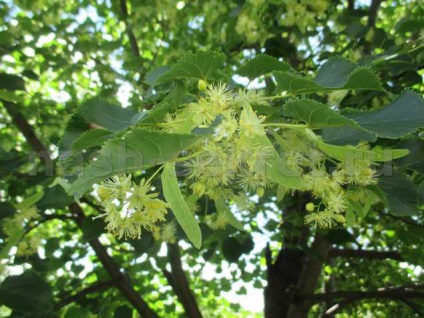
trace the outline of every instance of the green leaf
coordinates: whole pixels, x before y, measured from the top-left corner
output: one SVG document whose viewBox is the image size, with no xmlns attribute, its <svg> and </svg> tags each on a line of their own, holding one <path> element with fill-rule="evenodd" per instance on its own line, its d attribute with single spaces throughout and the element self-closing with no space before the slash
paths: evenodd
<svg viewBox="0 0 424 318">
<path fill-rule="evenodd" d="M 45 189 L 45 191 L 44 195 L 41 199 L 41 200 L 37 202 L 37 208 L 41 210 L 50 209 L 58 209 L 66 207 L 68 204 L 72 202 L 72 198 L 68 196 L 63 188 L 59 185 L 51 187 Z"/>
<path fill-rule="evenodd" d="M 335 59 L 331 59 L 321 67 L 315 80 L 305 78 L 296 73 L 284 72 L 275 72 L 273 73 L 277 82 L 277 87 L 278 91 L 286 91 L 293 95 L 298 94 L 309 94 L 319 92 L 323 92 L 342 89 L 363 90 L 376 90 L 383 91 L 379 78 L 369 69 L 365 67 L 361 67 L 355 68 L 350 62 L 337 58 Z"/>
<path fill-rule="evenodd" d="M 202 237 L 200 229 L 195 219 L 193 214 L 190 210 L 180 190 L 175 170 L 175 164 L 171 163 L 165 163 L 161 177 L 164 197 L 170 206 L 173 213 L 177 221 L 189 239 L 196 248 L 200 248 L 202 241 Z"/>
<path fill-rule="evenodd" d="M 377 136 L 375 134 L 368 132 L 362 128 L 357 128 L 354 126 L 346 126 L 344 127 L 326 127 L 321 129 L 321 135 L 323 139 L 326 143 L 338 145 L 356 145 L 362 141 L 373 142 L 377 140 Z"/>
<path fill-rule="evenodd" d="M 135 123 L 136 124 L 156 124 L 162 121 L 166 114 L 172 112 L 175 108 L 173 104 L 166 102 L 162 102 L 150 110 L 146 111 L 144 111 L 144 116 L 138 119 Z"/>
<path fill-rule="evenodd" d="M 109 131 L 104 129 L 93 129 L 86 132 L 85 132 L 75 140 L 72 144 L 71 149 L 76 152 L 95 147 L 100 146 L 107 140 L 111 138 L 114 134 Z"/>
<path fill-rule="evenodd" d="M 11 90 L 25 90 L 25 83 L 22 77 L 15 75 L 0 73 L 0 89 Z"/>
<path fill-rule="evenodd" d="M 131 308 L 127 306 L 123 305 L 118 307 L 114 310 L 114 317 L 117 318 L 132 318 L 133 316 L 133 312 L 132 308 Z"/>
<path fill-rule="evenodd" d="M 412 91 L 405 91 L 400 97 L 390 104 L 378 110 L 365 114 L 357 116 L 354 119 L 358 124 L 367 130 L 375 133 L 380 137 L 395 139 L 415 131 L 420 128 L 424 127 L 424 100 Z"/>
<path fill-rule="evenodd" d="M 406 156 L 410 152 L 405 149 L 385 149 L 375 148 L 370 150 L 366 150 L 355 147 L 350 145 L 344 146 L 332 145 L 319 141 L 317 143 L 318 148 L 324 152 L 331 157 L 337 159 L 341 160 L 356 159 L 367 159 L 374 162 L 383 162 L 388 161 Z"/>
<path fill-rule="evenodd" d="M 178 155 L 179 152 L 198 140 L 202 136 L 192 135 L 173 134 L 140 128 L 133 128 L 132 131 L 124 135 L 123 139 L 116 139 L 107 141 L 99 152 L 98 158 L 87 166 L 72 185 L 69 190 L 69 194 L 80 198 L 94 183 L 99 182 L 114 175 L 137 171 L 160 164 Z"/>
<path fill-rule="evenodd" d="M 328 60 L 319 70 L 317 75 L 314 81 L 323 87 L 334 88 L 338 88 L 344 86 L 348 82 L 350 75 L 355 69 L 355 65 L 352 63 L 340 57 L 336 57 Z"/>
<path fill-rule="evenodd" d="M 336 127 L 350 126 L 363 130 L 363 129 L 353 121 L 341 115 L 337 112 L 326 105 L 320 103 L 312 100 L 291 100 L 286 103 L 284 107 L 285 114 L 297 120 L 300 120 L 308 124 L 309 128 Z"/>
<path fill-rule="evenodd" d="M 352 227 L 352 226 L 356 225 L 356 218 L 355 214 L 352 209 L 348 209 L 346 212 L 345 216 L 346 224 L 348 227 Z"/>
<path fill-rule="evenodd" d="M 4 218 L 10 217 L 14 215 L 16 213 L 16 209 L 11 203 L 7 202 L 0 202 L 0 220 Z"/>
<path fill-rule="evenodd" d="M 83 238 L 84 240 L 89 241 L 100 236 L 101 234 L 105 232 L 105 225 L 103 220 L 99 218 L 94 219 L 91 217 L 85 217 L 82 226 Z"/>
<path fill-rule="evenodd" d="M 270 147 L 274 148 L 272 157 L 268 158 L 266 162 L 262 163 L 266 166 L 264 167 L 266 176 L 279 185 L 283 186 L 290 189 L 304 189 L 304 183 L 302 178 L 299 172 L 291 169 L 282 159 L 279 154 L 275 149 L 272 143 L 265 134 L 260 136 L 256 136 L 252 142 L 256 142 L 261 145 Z M 253 108 L 249 110 L 254 114 Z"/>
<path fill-rule="evenodd" d="M 215 79 L 217 70 L 222 67 L 225 61 L 225 55 L 221 53 L 209 52 L 199 52 L 194 54 L 192 53 L 185 54 L 182 58 L 178 60 L 176 64 L 171 67 L 170 71 L 167 72 L 159 77 L 156 82 L 157 83 L 178 79 L 190 79 L 188 78 L 206 80 L 211 79 Z"/>
<path fill-rule="evenodd" d="M 171 69 L 167 66 L 160 66 L 147 73 L 144 79 L 144 82 L 151 86 L 154 86 L 159 78 L 164 74 L 168 72 Z"/>
<path fill-rule="evenodd" d="M 38 313 L 45 312 L 50 309 L 51 309 L 53 300 L 51 289 L 48 284 L 32 271 L 28 271 L 18 276 L 9 276 L 0 284 L 0 304 L 3 304 L 12 309 L 24 313 Z"/>
<path fill-rule="evenodd" d="M 123 130 L 131 126 L 131 120 L 135 113 L 133 110 L 115 105 L 106 100 L 99 98 L 93 98 L 86 101 L 79 107 L 78 112 L 88 121 L 102 127 L 114 132 Z"/>
<path fill-rule="evenodd" d="M 226 215 L 230 225 L 240 231 L 243 231 L 243 225 L 234 215 L 230 210 L 229 206 L 220 198 L 218 198 L 214 200 L 218 213 L 224 213 L 222 214 Z"/>
<path fill-rule="evenodd" d="M 424 181 L 423 181 L 418 188 L 417 193 L 418 191 L 418 196 L 417 200 L 419 205 L 422 206 L 424 206 Z"/>
<path fill-rule="evenodd" d="M 64 318 L 88 318 L 92 317 L 91 313 L 90 312 L 87 308 L 83 308 L 75 304 L 72 304 L 66 311 Z"/>
<path fill-rule="evenodd" d="M 401 144 L 397 145 L 410 151 L 409 155 L 401 159 L 396 161 L 396 166 L 401 167 L 406 167 L 421 173 L 424 174 L 424 144 L 421 139 L 409 139 L 404 142 L 400 143 Z"/>
<path fill-rule="evenodd" d="M 41 200 L 41 199 L 44 195 L 44 191 L 42 190 L 35 193 L 30 196 L 25 198 L 26 199 L 21 202 L 17 203 L 16 206 L 19 209 L 25 209 L 30 207 L 37 203 L 37 202 Z"/>
<path fill-rule="evenodd" d="M 331 157 L 340 160 L 365 159 L 369 160 L 373 162 L 383 162 L 392 160 L 400 158 L 405 156 L 410 152 L 406 149 L 384 149 L 376 147 L 370 150 L 360 148 L 348 145 L 344 146 L 335 145 L 327 144 L 322 141 L 321 137 L 317 136 L 309 129 L 305 129 L 304 132 L 306 137 L 308 137 L 311 141 L 315 143 L 317 147 Z"/>
<path fill-rule="evenodd" d="M 24 99 L 22 95 L 17 95 L 14 91 L 10 91 L 2 89 L 0 89 L 0 99 L 10 102 L 17 103 L 21 103 Z"/>
<path fill-rule="evenodd" d="M 69 156 L 73 142 L 77 139 L 84 133 L 90 129 L 89 124 L 80 113 L 74 113 L 67 123 L 65 130 L 59 145 L 61 153 L 61 158 Z"/>
<path fill-rule="evenodd" d="M 280 61 L 275 58 L 268 55 L 258 55 L 244 65 L 240 67 L 237 73 L 242 76 L 247 77 L 251 80 L 263 75 L 270 73 L 274 71 L 288 71 L 292 69 L 289 64 Z"/>
<path fill-rule="evenodd" d="M 389 176 L 381 176 L 379 179 L 379 186 L 383 191 L 386 195 L 389 206 L 390 212 L 395 215 L 402 216 L 415 215 L 421 213 L 417 207 L 417 189 L 415 185 L 410 181 L 406 175 L 396 171 L 393 171 L 393 175 Z"/>
</svg>

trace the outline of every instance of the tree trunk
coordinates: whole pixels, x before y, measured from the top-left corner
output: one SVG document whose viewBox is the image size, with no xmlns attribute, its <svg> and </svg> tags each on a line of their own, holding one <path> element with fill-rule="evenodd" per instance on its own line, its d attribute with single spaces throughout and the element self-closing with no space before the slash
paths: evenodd
<svg viewBox="0 0 424 318">
<path fill-rule="evenodd" d="M 264 291 L 265 301 L 265 318 L 286 318 L 290 307 L 294 300 L 295 290 L 301 276 L 302 270 L 306 255 L 298 246 L 305 246 L 310 235 L 308 228 L 303 224 L 304 210 L 305 204 L 310 201 L 309 195 L 301 194 L 296 194 L 283 210 L 283 225 L 281 231 L 283 234 L 283 245 L 274 263 L 271 258 L 271 252 L 268 247 L 266 252 L 267 266 L 267 286 Z"/>
<path fill-rule="evenodd" d="M 283 245 L 274 263 L 272 263 L 271 252 L 268 247 L 266 252 L 267 268 L 267 286 L 264 293 L 265 299 L 265 318 L 306 318 L 312 303 L 309 302 L 307 297 L 302 298 L 302 295 L 309 295 L 314 293 L 322 270 L 323 262 L 326 258 L 331 245 L 319 234 L 316 234 L 314 241 L 311 247 L 314 254 L 307 255 L 301 248 L 306 247 L 311 238 L 311 234 L 308 227 L 304 226 L 303 221 L 305 204 L 309 202 L 310 198 L 308 194 L 302 194 L 293 197 L 292 203 L 285 207 L 283 217 L 285 221 L 282 230 L 283 236 Z M 290 237 L 284 234 L 284 233 L 295 233 Z"/>
</svg>

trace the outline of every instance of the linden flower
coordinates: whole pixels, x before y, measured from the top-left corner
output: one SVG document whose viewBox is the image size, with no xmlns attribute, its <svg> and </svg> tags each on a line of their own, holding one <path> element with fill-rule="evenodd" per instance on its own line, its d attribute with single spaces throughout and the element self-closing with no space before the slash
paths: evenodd
<svg viewBox="0 0 424 318">
<path fill-rule="evenodd" d="M 22 241 L 19 244 L 17 250 L 17 256 L 30 256 L 36 254 L 41 243 L 41 237 L 37 235 L 33 235 L 30 239 L 26 238 Z"/>
<path fill-rule="evenodd" d="M 246 104 L 255 105 L 266 105 L 268 104 L 266 100 L 263 95 L 265 93 L 261 90 L 255 90 L 249 89 L 251 90 L 240 89 L 237 94 L 238 94 L 238 98 L 237 98 L 236 102 L 242 106 L 245 106 Z"/>
<path fill-rule="evenodd" d="M 324 211 L 316 213 L 308 214 L 310 215 L 305 216 L 305 224 L 312 224 L 316 227 L 318 226 L 322 228 L 330 228 L 336 224 L 339 223 L 344 223 L 345 221 L 344 217 L 340 214 L 336 214 L 333 212 L 326 210 L 324 210 Z"/>
<path fill-rule="evenodd" d="M 313 192 L 315 195 L 319 195 L 324 197 L 326 193 L 331 187 L 331 181 L 329 175 L 324 171 L 314 168 L 314 169 L 303 177 L 304 179 L 306 188 Z"/>
<path fill-rule="evenodd" d="M 338 184 L 342 185 L 346 184 L 346 178 L 345 173 L 343 169 L 338 169 L 333 172 L 332 175 L 333 180 L 337 182 Z"/>
<path fill-rule="evenodd" d="M 115 199 L 120 198 L 124 199 L 129 191 L 130 191 L 132 185 L 131 180 L 131 175 L 123 175 L 121 176 L 114 176 L 106 181 L 101 185 L 99 189 L 103 189 L 99 191 L 108 191 L 109 194 L 108 199 L 112 200 Z"/>
<path fill-rule="evenodd" d="M 32 206 L 21 210 L 15 217 L 21 222 L 25 221 L 23 220 L 29 221 L 35 219 L 36 219 L 40 216 L 39 215 L 35 206 Z"/>
<path fill-rule="evenodd" d="M 225 213 L 219 212 L 212 216 L 207 216 L 206 222 L 209 227 L 214 230 L 216 230 L 225 229 L 228 224 L 229 224 L 229 220 L 228 216 Z"/>
<path fill-rule="evenodd" d="M 216 108 L 220 109 L 221 110 L 225 110 L 229 106 L 233 99 L 227 87 L 222 83 L 217 84 L 219 85 L 208 85 L 205 93 L 206 95 L 207 100 Z"/>
<path fill-rule="evenodd" d="M 5 234 L 10 237 L 14 236 L 16 233 L 16 229 L 18 229 L 22 228 L 22 220 L 19 219 L 15 217 L 11 217 L 13 218 L 5 218 L 2 222 L 2 229 Z"/>
<path fill-rule="evenodd" d="M 187 168 L 189 172 L 189 178 L 195 179 L 199 179 L 206 172 L 205 165 L 205 161 L 201 156 L 197 156 L 188 161 L 185 165 Z"/>
<path fill-rule="evenodd" d="M 188 117 L 192 119 L 196 126 L 203 125 L 208 125 L 212 123 L 212 122 L 220 113 L 210 102 L 202 98 L 198 103 L 192 103 L 188 105 L 186 109 L 188 114 Z"/>
<path fill-rule="evenodd" d="M 176 234 L 177 230 L 176 226 L 174 222 L 169 222 L 171 223 L 166 223 L 166 224 L 162 226 L 161 233 L 161 239 L 165 242 L 172 243 L 170 244 L 175 244 L 176 242 Z"/>
<path fill-rule="evenodd" d="M 258 173 L 264 174 L 266 173 L 266 169 L 270 168 L 269 167 L 268 161 L 271 159 L 274 154 L 274 148 L 271 146 L 265 146 L 259 145 L 259 146 L 252 149 L 251 152 L 250 157 L 247 157 L 245 161 L 249 168 L 249 169 Z"/>
<path fill-rule="evenodd" d="M 233 202 L 239 210 L 251 210 L 254 208 L 254 204 L 249 198 L 245 192 L 241 192 L 236 195 L 233 195 L 230 197 Z"/>
<path fill-rule="evenodd" d="M 265 135 L 265 131 L 262 124 L 266 117 L 258 117 L 253 110 L 250 105 L 246 105 L 243 109 L 240 115 L 239 123 L 240 127 L 240 133 L 248 138 L 258 136 Z"/>
<path fill-rule="evenodd" d="M 255 140 L 249 139 L 244 136 L 240 136 L 240 137 L 235 139 L 232 144 L 232 161 L 234 161 L 234 165 L 237 166 L 242 165 L 246 163 L 247 159 L 251 157 L 252 150 L 253 150 L 259 147 L 261 145 Z"/>
<path fill-rule="evenodd" d="M 146 214 L 147 218 L 150 223 L 155 223 L 159 221 L 165 221 L 165 216 L 167 213 L 167 209 L 169 205 L 163 201 L 159 199 L 147 199 L 145 203 L 144 204 L 145 208 L 144 213 Z"/>
<path fill-rule="evenodd" d="M 239 182 L 240 185 L 245 188 L 249 191 L 256 191 L 256 189 L 260 187 L 265 188 L 267 185 L 267 180 L 265 175 L 245 170 L 243 170 L 243 172 L 238 176 L 240 177 Z"/>
<path fill-rule="evenodd" d="M 231 139 L 231 138 L 237 130 L 238 126 L 237 120 L 232 116 L 227 116 L 217 128 L 215 128 L 214 141 L 219 141 L 223 139 Z"/>
<path fill-rule="evenodd" d="M 326 198 L 326 204 L 328 209 L 337 213 L 343 212 L 346 208 L 347 206 L 347 202 L 345 197 L 343 193 L 339 192 L 340 193 L 335 192 L 331 191 L 333 192 L 329 192 L 328 196 Z"/>
<path fill-rule="evenodd" d="M 160 221 L 165 221 L 165 216 L 167 213 L 168 203 L 156 198 L 159 194 L 155 193 L 148 193 L 151 189 L 151 184 L 143 178 L 138 185 L 133 184 L 133 188 L 127 189 L 128 180 L 131 184 L 131 176 L 123 176 L 126 178 L 115 178 L 114 182 L 107 182 L 108 190 L 113 193 L 113 197 L 117 196 L 113 187 L 115 185 L 122 192 L 121 184 L 115 180 L 124 180 L 125 197 L 119 195 L 122 202 L 118 205 L 114 198 L 103 201 L 102 203 L 105 213 L 97 216 L 95 218 L 102 217 L 107 224 L 106 229 L 119 238 L 140 238 L 143 228 L 151 232 L 155 228 L 155 224 Z M 127 193 L 131 194 L 127 199 Z"/>
<path fill-rule="evenodd" d="M 344 163 L 344 167 L 347 178 L 347 182 L 353 184 L 364 186 L 374 184 L 378 181 L 375 178 L 375 170 L 370 168 L 371 162 L 365 159 L 357 159 L 352 162 L 348 162 Z"/>
<path fill-rule="evenodd" d="M 159 195 L 156 193 L 152 193 L 148 194 L 146 193 L 150 191 L 151 187 L 150 183 L 146 182 L 145 179 L 142 179 L 139 185 L 133 185 L 133 189 L 130 191 L 131 195 L 130 196 L 127 200 L 129 203 L 128 209 L 132 209 L 133 208 L 139 210 L 143 209 L 144 206 L 147 199 L 151 199 L 156 197 Z"/>
</svg>

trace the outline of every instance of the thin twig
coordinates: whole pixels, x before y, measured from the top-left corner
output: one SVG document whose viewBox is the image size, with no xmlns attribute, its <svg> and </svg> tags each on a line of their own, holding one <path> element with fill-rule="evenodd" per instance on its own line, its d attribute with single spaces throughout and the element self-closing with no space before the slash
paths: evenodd
<svg viewBox="0 0 424 318">
<path fill-rule="evenodd" d="M 89 294 L 93 293 L 97 293 L 105 290 L 117 285 L 117 283 L 121 278 L 119 277 L 117 278 L 116 278 L 105 281 L 98 282 L 88 287 L 83 289 L 75 294 L 71 296 L 67 297 L 64 298 L 60 301 L 54 306 L 54 310 L 56 311 L 74 302 L 76 302 L 82 299 Z"/>
<path fill-rule="evenodd" d="M 354 257 L 372 259 L 388 259 L 399 260 L 399 261 L 403 260 L 402 256 L 398 252 L 394 251 L 374 251 L 366 250 L 344 249 L 336 249 L 334 248 L 329 251 L 327 258 L 342 257 Z"/>
</svg>

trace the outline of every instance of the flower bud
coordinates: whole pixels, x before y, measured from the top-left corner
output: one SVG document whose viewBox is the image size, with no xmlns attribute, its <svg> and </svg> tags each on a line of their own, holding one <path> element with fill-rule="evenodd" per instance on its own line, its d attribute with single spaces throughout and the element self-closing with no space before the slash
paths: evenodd
<svg viewBox="0 0 424 318">
<path fill-rule="evenodd" d="M 313 212 L 315 207 L 315 206 L 312 202 L 308 202 L 310 203 L 307 203 L 305 207 L 306 211 L 311 212 Z"/>
<path fill-rule="evenodd" d="M 199 91 L 205 91 L 207 87 L 207 83 L 203 80 L 200 79 L 198 82 L 198 87 Z"/>
</svg>

